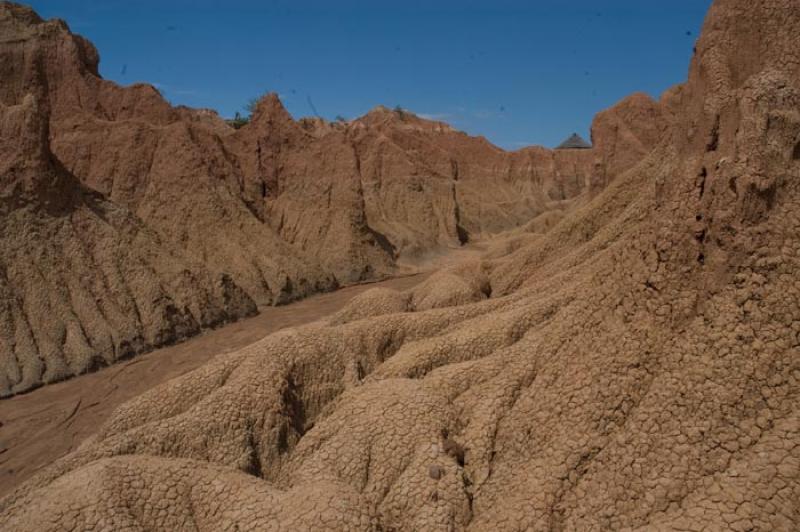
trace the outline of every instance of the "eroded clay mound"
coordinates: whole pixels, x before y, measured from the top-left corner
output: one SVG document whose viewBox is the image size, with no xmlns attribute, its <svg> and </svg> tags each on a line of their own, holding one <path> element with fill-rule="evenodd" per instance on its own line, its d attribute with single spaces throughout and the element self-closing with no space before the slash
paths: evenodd
<svg viewBox="0 0 800 532">
<path fill-rule="evenodd" d="M 591 127 L 598 147 L 587 150 L 549 150 L 539 146 L 508 153 L 480 137 L 471 137 L 443 123 L 424 120 L 409 112 L 378 107 L 366 115 L 341 127 L 352 143 L 359 160 L 366 213 L 370 225 L 384 234 L 398 252 L 413 256 L 435 247 L 451 245 L 513 229 L 544 213 L 565 208 L 595 193 L 641 160 L 662 139 L 669 117 L 660 104 L 643 95 L 637 95 L 598 115 Z M 328 137 L 334 133 L 320 132 Z"/>
<path fill-rule="evenodd" d="M 491 295 L 491 287 L 488 276 L 479 262 L 467 262 L 467 263 L 441 270 L 437 272 L 413 289 L 411 303 L 413 308 L 417 310 L 426 310 L 466 304 L 483 300 Z"/>
<path fill-rule="evenodd" d="M 0 525 L 9 530 L 49 530 L 69 521 L 85 527 L 111 523 L 143 528 L 202 529 L 307 527 L 317 529 L 489 530 L 686 529 L 792 530 L 800 526 L 800 409 L 800 298 L 800 162 L 797 146 L 800 135 L 800 12 L 790 0 L 717 0 L 709 14 L 687 84 L 670 102 L 678 110 L 665 141 L 638 166 L 532 243 L 481 266 L 492 290 L 490 298 L 427 310 L 399 312 L 353 321 L 321 322 L 275 334 L 243 350 L 219 356 L 204 367 L 154 389 L 122 406 L 93 439 L 41 472 L 0 503 Z"/>
<path fill-rule="evenodd" d="M 388 314 L 405 312 L 411 310 L 412 295 L 403 293 L 396 290 L 385 288 L 373 288 L 353 298 L 345 307 L 330 318 L 330 322 L 335 325 L 343 324 L 359 320 Z"/>
<path fill-rule="evenodd" d="M 170 267 L 148 268 L 144 279 L 136 261 L 122 261 L 109 272 L 95 274 L 98 253 L 119 256 L 133 237 L 118 229 L 129 222 L 116 220 L 101 231 L 78 229 L 71 239 L 83 244 L 66 249 L 50 220 L 36 220 L 47 228 L 26 236 L 30 249 L 40 248 L 52 254 L 38 259 L 65 273 L 17 273 L 14 305 L 25 309 L 26 323 L 7 326 L 9 338 L 19 330 L 30 330 L 3 353 L 2 365 L 18 369 L 21 360 L 51 359 L 67 352 L 73 363 L 43 363 L 20 382 L 17 369 L 8 369 L 16 392 L 195 334 L 203 327 L 252 313 L 252 304 L 241 306 L 239 294 L 221 304 L 237 310 L 213 311 L 186 302 L 210 297 L 197 279 L 201 270 L 222 281 L 210 283 L 219 297 L 240 289 L 257 305 L 279 304 L 342 284 L 378 278 L 393 272 L 396 258 L 428 253 L 441 247 L 458 246 L 476 236 L 509 229 L 553 208 L 564 209 L 588 192 L 597 155 L 592 150 L 551 152 L 540 148 L 509 154 L 481 139 L 469 137 L 445 125 L 381 108 L 347 125 L 293 120 L 273 94 L 261 100 L 249 125 L 236 132 L 212 111 L 171 107 L 153 87 L 141 83 L 124 88 L 98 77 L 99 52 L 60 20 L 44 21 L 30 9 L 3 1 L 0 6 L 0 102 L 7 107 L 19 106 L 27 95 L 33 95 L 49 130 L 48 155 L 84 186 L 96 204 L 135 219 L 136 226 L 176 258 Z M 56 286 L 68 308 L 88 307 L 77 316 L 52 321 L 47 301 Z M 79 277 L 92 285 L 90 296 L 63 283 L 70 271 L 85 271 Z M 638 141 L 636 120 L 626 131 L 641 147 L 655 144 L 650 136 Z M 108 323 L 102 332 L 80 331 L 75 324 Z M 183 293 L 177 308 L 159 294 L 164 291 Z M 10 235 L 21 222 L 10 217 L 4 222 Z M 625 103 L 610 115 L 627 116 Z M 120 318 L 116 309 L 121 299 L 126 301 Z M 11 150 L 14 136 L 4 138 Z"/>
<path fill-rule="evenodd" d="M 408 112 L 378 108 L 353 122 L 332 124 L 319 120 L 294 121 L 274 94 L 261 99 L 249 124 L 237 132 L 212 111 L 170 106 L 153 87 L 142 83 L 123 88 L 98 76 L 99 54 L 92 44 L 71 32 L 63 20 L 44 21 L 28 8 L 0 1 L 0 102 L 7 106 L 18 106 L 28 94 L 34 95 L 49 123 L 49 150 L 60 165 L 98 198 L 128 212 L 161 246 L 191 262 L 244 291 L 256 305 L 280 304 L 343 284 L 384 277 L 394 271 L 397 258 L 416 258 L 521 225 L 538 215 L 579 205 L 630 167 L 657 143 L 666 123 L 660 105 L 642 96 L 625 101 L 597 118 L 596 150 L 549 150 L 534 147 L 509 154 L 481 138 L 470 137 L 443 124 L 422 119 Z M 197 333 L 205 323 L 221 322 L 219 317 L 195 320 L 176 335 L 153 332 L 112 344 L 134 343 L 134 348 L 114 348 L 128 355 Z M 170 330 L 187 316 L 182 307 L 159 316 L 144 309 L 149 331 Z M 79 356 L 108 361 L 108 340 L 90 339 Z M 22 358 L 45 358 L 53 348 L 16 342 Z M 185 298 L 205 299 L 208 289 L 184 282 Z M 156 268 L 149 283 L 174 284 L 171 275 Z M 131 299 L 152 300 L 152 294 L 137 293 L 140 285 L 126 280 Z M 50 316 L 30 317 L 31 334 L 51 334 L 38 330 Z M 93 296 L 101 307 L 120 297 L 96 290 Z M 118 324 L 110 329 L 130 329 L 129 319 L 103 318 Z M 52 286 L 40 279 L 31 290 L 50 291 Z M 44 307 L 23 300 L 19 304 L 36 313 Z M 109 232 L 109 247 L 125 246 Z M 89 233 L 81 238 L 91 247 L 98 245 Z M 43 232 L 38 245 L 55 236 Z M 45 328 L 66 329 L 65 321 Z"/>
<path fill-rule="evenodd" d="M 256 313 L 256 305 L 227 275 L 211 273 L 198 262 L 173 251 L 128 211 L 82 186 L 55 161 L 48 149 L 47 116 L 33 95 L 27 95 L 20 105 L 8 107 L 0 104 L 0 262 L 0 290 L 4 303 L 0 308 L 0 395 L 6 395 L 94 369 L 152 348 L 184 339 L 206 328 Z"/>
</svg>

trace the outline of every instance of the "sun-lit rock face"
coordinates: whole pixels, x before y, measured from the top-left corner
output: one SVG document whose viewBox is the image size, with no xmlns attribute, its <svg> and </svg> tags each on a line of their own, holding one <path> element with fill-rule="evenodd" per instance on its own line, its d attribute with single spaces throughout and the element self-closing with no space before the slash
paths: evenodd
<svg viewBox="0 0 800 532">
<path fill-rule="evenodd" d="M 236 131 L 212 111 L 170 106 L 154 87 L 142 83 L 123 88 L 98 76 L 99 52 L 60 20 L 44 21 L 29 8 L 0 1 L 0 100 L 5 114 L 18 115 L 24 102 L 32 99 L 26 119 L 41 122 L 33 139 L 16 135 L 17 119 L 6 125 L 4 165 L 24 164 L 25 174 L 5 165 L 2 177 L 8 196 L 32 194 L 49 204 L 89 192 L 108 212 L 123 213 L 129 231 L 94 209 L 99 227 L 78 226 L 63 215 L 53 218 L 51 229 L 28 233 L 31 226 L 5 214 L 1 223 L 10 249 L 2 258 L 8 305 L 1 309 L 0 396 L 78 374 L 192 335 L 203 329 L 252 314 L 256 305 L 280 304 L 345 284 L 392 275 L 398 260 L 418 261 L 432 253 L 520 226 L 545 213 L 566 211 L 585 202 L 655 146 L 658 103 L 625 102 L 600 116 L 596 143 L 600 145 L 607 129 L 614 140 L 607 151 L 530 148 L 511 153 L 438 122 L 421 119 L 408 111 L 379 108 L 356 120 L 332 123 L 317 119 L 294 121 L 275 94 L 260 99 L 249 124 Z M 120 255 L 145 237 L 156 249 L 137 259 Z M 50 262 L 60 273 L 33 270 L 29 265 Z M 67 248 L 60 223 L 75 233 Z M 23 212 L 34 220 L 38 215 L 33 207 Z M 150 265 L 164 260 L 170 268 Z M 45 223 L 44 215 L 30 224 Z"/>
<path fill-rule="evenodd" d="M 225 274 L 213 273 L 189 256 L 172 249 L 128 211 L 82 185 L 60 165 L 48 149 L 48 118 L 42 102 L 30 93 L 17 105 L 0 105 L 0 250 L 0 293 L 4 302 L 0 309 L 0 362 L 0 394 L 4 395 L 101 367 L 153 347 L 182 340 L 200 331 L 256 312 L 255 303 Z"/>
<path fill-rule="evenodd" d="M 664 97 L 669 114 L 665 140 L 632 169 L 537 237 L 486 262 L 447 269 L 409 293 L 369 292 L 328 321 L 278 333 L 153 390 L 121 407 L 93 439 L 41 472 L 1 502 L 3 529 L 32 530 L 95 526 L 218 530 L 226 527 L 296 529 L 677 529 L 792 530 L 800 523 L 796 501 L 800 491 L 798 395 L 800 212 L 799 18 L 793 2 L 776 0 L 717 0 L 709 14 L 686 85 Z M 119 231 L 137 235 L 124 246 L 125 260 L 109 255 L 115 265 L 167 260 L 161 237 L 143 228 L 131 233 L 135 215 L 80 185 L 48 154 L 46 116 L 36 94 L 5 101 L 2 110 L 2 204 L 5 228 L 18 219 L 49 244 L 60 241 L 71 254 L 73 234 Z M 14 253 L 4 253 L 4 280 L 20 271 Z M 281 117 L 272 101 L 251 126 Z M 607 122 L 620 139 L 628 138 L 623 115 Z M 35 302 L 64 296 L 38 286 Z M 4 250 L 35 238 L 5 238 Z M 283 133 L 308 143 L 302 128 Z M 74 332 L 61 335 L 77 354 Z M 251 142 L 246 131 L 230 136 L 243 144 Z M 647 115 L 653 106 L 641 101 L 634 106 Z M 350 164 L 335 157 L 325 167 Z M 23 315 L 13 306 L 5 316 Z M 611 155 L 600 163 L 618 164 Z"/>
<path fill-rule="evenodd" d="M 152 390 L 122 406 L 91 440 L 33 477 L 0 503 L 4 530 L 43 530 L 97 526 L 168 529 L 499 530 L 683 529 L 792 530 L 800 526 L 800 409 L 800 285 L 796 276 L 800 266 L 800 60 L 800 12 L 790 0 L 717 0 L 710 10 L 686 84 L 664 97 L 670 116 L 665 139 L 637 165 L 551 227 L 540 219 L 534 236 L 489 260 L 444 270 L 410 292 L 368 291 L 331 319 L 277 333 Z M 615 129 L 625 139 L 622 117 Z"/>
<path fill-rule="evenodd" d="M 45 469 L 0 502 L 0 526 L 10 530 L 50 530 L 60 526 L 162 529 L 504 530 L 679 529 L 788 530 L 800 527 L 800 409 L 800 284 L 796 276 L 800 266 L 800 12 L 791 0 L 716 0 L 709 13 L 686 84 L 663 98 L 668 124 L 659 145 L 600 192 L 506 254 L 444 270 L 408 293 L 369 292 L 328 320 L 277 333 L 152 390 L 120 407 L 91 440 Z M 626 139 L 623 115 L 606 123 Z M 323 162 L 333 168 L 346 162 L 341 155 Z M 611 155 L 604 164 L 624 164 Z M 320 142 L 340 142 L 326 134 Z"/>
</svg>

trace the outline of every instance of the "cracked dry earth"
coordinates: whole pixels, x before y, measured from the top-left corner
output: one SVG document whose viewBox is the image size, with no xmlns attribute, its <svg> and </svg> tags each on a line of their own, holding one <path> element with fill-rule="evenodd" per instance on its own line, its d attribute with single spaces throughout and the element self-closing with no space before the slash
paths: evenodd
<svg viewBox="0 0 800 532">
<path fill-rule="evenodd" d="M 422 281 L 429 274 L 423 273 L 380 282 L 347 287 L 285 306 L 262 308 L 259 315 L 207 333 L 183 343 L 140 356 L 121 364 L 0 401 L 0 496 L 5 495 L 36 471 L 77 447 L 84 439 L 92 435 L 120 404 L 161 383 L 195 369 L 219 353 L 235 351 L 277 330 L 311 322 L 338 310 L 363 291 L 373 289 L 407 289 Z"/>
<path fill-rule="evenodd" d="M 0 528 L 11 530 L 796 530 L 800 525 L 800 281 L 800 8 L 796 0 L 715 0 L 707 19 L 686 82 L 664 98 L 673 116 L 666 139 L 631 170 L 616 179 L 594 199 L 518 249 L 443 269 L 410 290 L 369 289 L 324 321 L 277 332 L 243 349 L 218 355 L 203 366 L 124 403 L 81 447 L 38 472 L 0 502 Z"/>
</svg>

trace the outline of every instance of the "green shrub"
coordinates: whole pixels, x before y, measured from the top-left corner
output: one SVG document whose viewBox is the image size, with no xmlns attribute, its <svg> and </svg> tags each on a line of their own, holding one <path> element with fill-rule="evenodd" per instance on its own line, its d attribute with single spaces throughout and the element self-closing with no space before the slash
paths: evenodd
<svg viewBox="0 0 800 532">
<path fill-rule="evenodd" d="M 235 129 L 239 129 L 250 122 L 250 116 L 245 117 L 240 114 L 242 113 L 236 112 L 234 118 L 226 120 L 229 125 Z"/>
</svg>

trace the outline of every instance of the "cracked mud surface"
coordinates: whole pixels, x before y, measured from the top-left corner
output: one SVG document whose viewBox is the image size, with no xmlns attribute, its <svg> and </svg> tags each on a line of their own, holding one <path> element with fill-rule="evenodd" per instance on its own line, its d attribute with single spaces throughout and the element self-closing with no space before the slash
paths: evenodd
<svg viewBox="0 0 800 532">
<path fill-rule="evenodd" d="M 588 201 L 551 224 L 543 219 L 494 248 L 488 257 L 442 268 L 419 285 L 405 291 L 367 290 L 325 320 L 280 331 L 241 349 L 218 355 L 193 371 L 155 387 L 121 405 L 90 440 L 37 473 L 0 501 L 0 526 L 8 530 L 145 529 L 238 530 L 796 530 L 800 525 L 800 266 L 800 11 L 795 0 L 716 0 L 709 12 L 686 83 L 662 97 L 667 133 L 655 149 Z"/>
<path fill-rule="evenodd" d="M 406 277 L 344 288 L 331 293 L 319 295 L 287 306 L 263 308 L 259 315 L 208 333 L 178 345 L 165 348 L 79 378 L 40 388 L 28 393 L 0 401 L 0 495 L 5 494 L 37 470 L 72 450 L 95 432 L 120 404 L 163 382 L 191 371 L 218 354 L 235 350 L 254 342 L 275 331 L 313 321 L 338 310 L 352 299 L 367 290 L 402 290 L 421 282 L 429 274 L 417 274 Z"/>
</svg>

